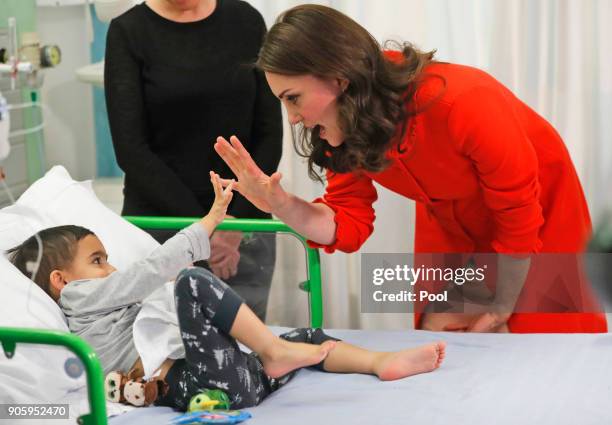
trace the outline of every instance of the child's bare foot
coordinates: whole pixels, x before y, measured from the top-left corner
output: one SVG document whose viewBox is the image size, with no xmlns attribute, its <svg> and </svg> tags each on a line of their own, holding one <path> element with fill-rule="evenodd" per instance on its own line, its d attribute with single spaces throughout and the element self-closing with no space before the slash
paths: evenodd
<svg viewBox="0 0 612 425">
<path fill-rule="evenodd" d="M 374 368 L 376 374 L 381 380 L 386 381 L 395 380 L 421 373 L 429 372 L 438 368 L 444 359 L 446 343 L 441 341 L 414 348 L 408 349 L 397 352 L 382 353 Z"/>
<path fill-rule="evenodd" d="M 336 341 L 327 341 L 319 345 L 290 342 L 279 338 L 273 345 L 263 353 L 260 354 L 265 373 L 272 378 L 278 378 L 298 368 L 305 367 L 317 364 L 324 360 L 328 354 L 336 345 Z"/>
</svg>

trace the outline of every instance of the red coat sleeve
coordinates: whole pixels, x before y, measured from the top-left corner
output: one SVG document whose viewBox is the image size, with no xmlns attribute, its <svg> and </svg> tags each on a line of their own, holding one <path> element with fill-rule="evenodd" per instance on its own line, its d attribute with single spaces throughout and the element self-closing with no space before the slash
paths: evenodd
<svg viewBox="0 0 612 425">
<path fill-rule="evenodd" d="M 470 158 L 474 165 L 483 194 L 485 205 L 492 211 L 496 225 L 496 234 L 492 245 L 495 251 L 501 253 L 527 253 L 538 252 L 541 248 L 542 243 L 537 234 L 544 221 L 541 206 L 539 202 L 538 160 L 534 148 L 527 136 L 514 108 L 515 100 L 510 93 L 496 87 L 481 86 L 473 89 L 459 96 L 452 106 L 449 116 L 449 130 L 453 141 L 462 154 Z"/>
<path fill-rule="evenodd" d="M 365 241 L 372 234 L 375 215 L 372 205 L 377 200 L 377 193 L 370 177 L 364 174 L 350 173 L 342 174 L 332 173 L 328 171 L 326 192 L 323 198 L 317 198 L 313 202 L 326 204 L 335 212 L 336 232 L 335 241 L 329 245 L 322 245 L 309 240 L 309 246 L 316 248 L 324 248 L 326 252 L 332 253 L 336 250 L 347 252 L 357 251 Z"/>
</svg>

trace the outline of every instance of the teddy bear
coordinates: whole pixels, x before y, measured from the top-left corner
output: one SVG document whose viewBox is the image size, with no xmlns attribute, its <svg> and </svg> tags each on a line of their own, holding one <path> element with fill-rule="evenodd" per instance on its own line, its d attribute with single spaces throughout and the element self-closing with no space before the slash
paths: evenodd
<svg viewBox="0 0 612 425">
<path fill-rule="evenodd" d="M 113 371 L 106 375 L 104 386 L 105 390 L 106 399 L 112 402 L 119 403 L 125 403 L 126 401 L 123 392 L 125 385 L 129 378 L 120 371 Z"/>
<path fill-rule="evenodd" d="M 167 393 L 168 389 L 167 383 L 163 380 L 157 377 L 145 381 L 142 377 L 134 378 L 124 374 L 120 371 L 113 371 L 106 376 L 105 383 L 105 390 L 106 398 L 110 401 L 133 405 L 139 407 L 144 406 L 148 406 Z"/>
</svg>

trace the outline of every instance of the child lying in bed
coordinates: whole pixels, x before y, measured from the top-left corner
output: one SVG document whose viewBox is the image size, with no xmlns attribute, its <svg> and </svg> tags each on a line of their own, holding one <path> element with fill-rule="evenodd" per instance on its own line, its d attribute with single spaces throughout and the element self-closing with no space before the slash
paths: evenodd
<svg viewBox="0 0 612 425">
<path fill-rule="evenodd" d="M 76 226 L 59 226 L 38 232 L 43 248 L 42 256 L 35 282 L 57 302 L 66 316 L 70 330 L 84 338 L 98 353 L 105 372 L 132 369 L 138 359 L 131 328 L 144 298 L 176 276 L 175 297 L 178 321 L 185 350 L 185 359 L 166 362 L 161 377 L 168 383 L 168 390 L 155 403 L 185 410 L 191 397 L 205 389 L 221 389 L 227 393 L 234 408 L 254 406 L 289 380 L 297 369 L 311 366 L 327 372 L 373 374 L 384 380 L 394 380 L 439 368 L 445 354 L 445 343 L 439 342 L 397 352 L 375 352 L 356 347 L 327 335 L 320 329 L 297 329 L 277 337 L 266 327 L 231 288 L 205 269 L 187 266 L 196 261 L 207 259 L 210 253 L 209 237 L 225 216 L 227 207 L 232 198 L 232 186 L 222 189 L 218 175 L 210 174 L 216 197 L 209 213 L 198 222 L 184 229 L 157 249 L 147 258 L 122 271 L 117 271 L 107 261 L 107 254 L 100 240 L 89 230 Z M 27 276 L 28 263 L 36 262 L 38 252 L 37 237 L 33 236 L 9 252 L 9 259 Z M 236 339 L 254 351 L 247 355 L 239 349 Z"/>
</svg>

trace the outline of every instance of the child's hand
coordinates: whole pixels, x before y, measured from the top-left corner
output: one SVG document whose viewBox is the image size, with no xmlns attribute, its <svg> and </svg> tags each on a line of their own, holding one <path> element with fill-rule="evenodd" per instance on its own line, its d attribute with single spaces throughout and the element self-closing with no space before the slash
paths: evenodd
<svg viewBox="0 0 612 425">
<path fill-rule="evenodd" d="M 213 204 L 208 214 L 200 221 L 207 231 L 210 237 L 214 230 L 223 220 L 225 218 L 228 206 L 233 197 L 232 188 L 233 190 L 234 180 L 224 189 L 222 187 L 219 175 L 218 175 L 211 171 L 210 173 L 211 181 L 214 189 L 215 199 Z"/>
</svg>

